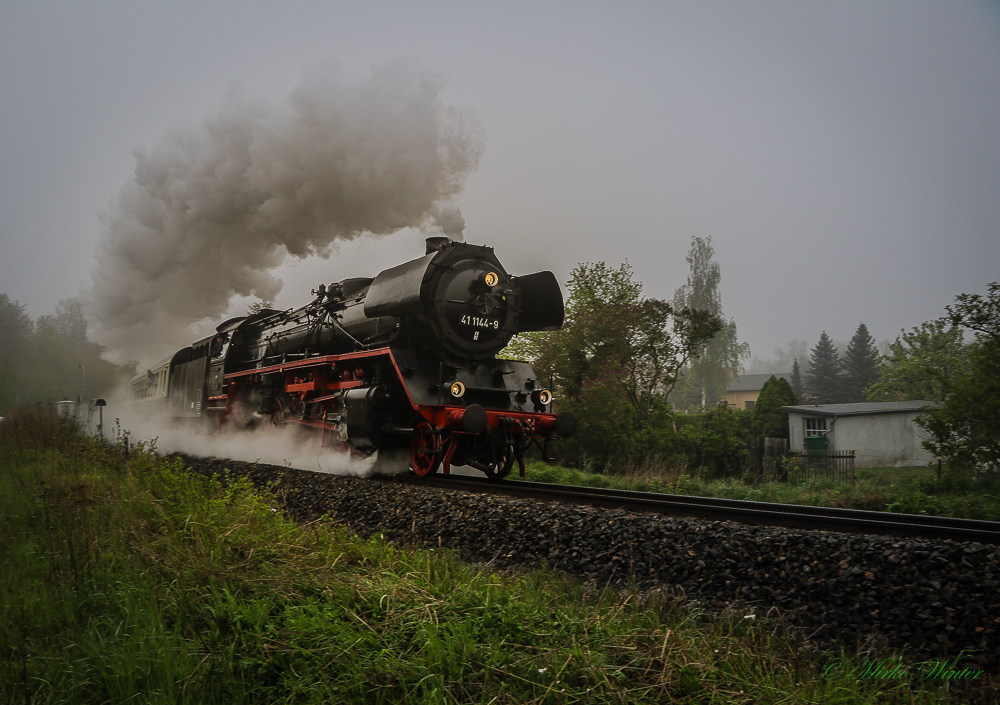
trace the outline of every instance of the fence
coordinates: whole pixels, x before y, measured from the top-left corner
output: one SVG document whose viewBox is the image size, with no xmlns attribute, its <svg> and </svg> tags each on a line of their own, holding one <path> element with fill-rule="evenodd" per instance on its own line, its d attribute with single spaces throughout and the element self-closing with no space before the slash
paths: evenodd
<svg viewBox="0 0 1000 705">
<path fill-rule="evenodd" d="M 789 452 L 788 473 L 788 481 L 793 482 L 814 479 L 826 479 L 845 482 L 853 482 L 855 478 L 855 451 L 808 450 Z"/>
<path fill-rule="evenodd" d="M 749 440 L 749 469 L 752 475 L 756 476 L 757 480 L 764 482 L 787 481 L 787 477 L 784 460 L 787 456 L 788 450 L 788 439 L 774 438 L 767 438 L 761 439 L 757 438 Z"/>
<path fill-rule="evenodd" d="M 749 442 L 749 470 L 760 482 L 801 482 L 813 479 L 828 479 L 838 481 L 853 482 L 855 478 L 855 451 L 838 451 L 820 450 L 798 451 L 789 450 L 787 439 L 773 438 L 754 439 Z"/>
</svg>

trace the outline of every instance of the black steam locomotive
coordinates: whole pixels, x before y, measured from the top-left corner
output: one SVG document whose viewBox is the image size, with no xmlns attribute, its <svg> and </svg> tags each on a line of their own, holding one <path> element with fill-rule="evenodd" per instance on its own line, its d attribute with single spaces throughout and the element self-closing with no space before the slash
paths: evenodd
<svg viewBox="0 0 1000 705">
<path fill-rule="evenodd" d="M 265 310 L 223 322 L 214 334 L 185 348 L 130 382 L 133 401 L 139 405 L 166 405 L 173 417 L 201 418 L 220 430 L 246 428 L 260 423 L 295 424 L 315 428 L 322 444 L 364 453 L 408 448 L 411 469 L 421 477 L 459 465 L 473 466 L 495 480 L 509 475 L 515 461 L 524 475 L 524 450 L 535 444 L 547 458 L 552 440 L 573 435 L 577 424 L 571 413 L 552 414 L 552 396 L 526 362 L 497 359 L 496 354 L 519 332 L 559 329 L 564 317 L 562 294 L 553 273 L 546 271 L 519 277 L 509 275 L 490 248 L 439 238 L 428 238 L 426 255 L 368 278 L 348 279 L 314 290 L 315 300 L 301 308 L 287 311 Z"/>
</svg>

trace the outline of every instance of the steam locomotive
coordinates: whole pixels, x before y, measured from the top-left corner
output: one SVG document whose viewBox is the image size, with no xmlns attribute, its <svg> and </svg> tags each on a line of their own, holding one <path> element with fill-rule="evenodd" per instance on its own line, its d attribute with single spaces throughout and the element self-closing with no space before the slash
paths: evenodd
<svg viewBox="0 0 1000 705">
<path fill-rule="evenodd" d="M 534 445 L 548 458 L 553 440 L 571 436 L 577 428 L 572 414 L 552 412 L 552 396 L 527 363 L 495 358 L 516 333 L 559 329 L 565 313 L 561 291 L 552 271 L 512 277 L 489 248 L 439 237 L 428 239 L 424 256 L 378 273 L 375 278 L 352 278 L 315 289 L 313 302 L 288 312 L 268 309 L 222 322 L 216 333 L 185 348 L 130 381 L 131 399 L 139 407 L 165 406 L 172 417 L 201 419 L 219 430 L 250 428 L 261 423 L 294 424 L 315 429 L 322 444 L 354 452 L 408 451 L 411 470 L 421 477 L 466 464 L 495 480 L 509 475 L 516 461 L 523 477 L 525 450 Z"/>
</svg>

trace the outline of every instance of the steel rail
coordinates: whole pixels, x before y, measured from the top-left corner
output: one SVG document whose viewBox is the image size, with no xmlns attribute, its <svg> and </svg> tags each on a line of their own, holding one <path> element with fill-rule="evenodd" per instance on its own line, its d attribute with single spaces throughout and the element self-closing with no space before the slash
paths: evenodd
<svg viewBox="0 0 1000 705">
<path fill-rule="evenodd" d="M 518 480 L 495 482 L 483 478 L 466 476 L 430 476 L 421 478 L 403 474 L 389 477 L 393 481 L 475 492 L 581 504 L 631 511 L 653 512 L 671 516 L 738 522 L 743 524 L 891 536 L 1000 544 L 1000 522 L 942 517 L 759 502 L 539 483 Z"/>
</svg>

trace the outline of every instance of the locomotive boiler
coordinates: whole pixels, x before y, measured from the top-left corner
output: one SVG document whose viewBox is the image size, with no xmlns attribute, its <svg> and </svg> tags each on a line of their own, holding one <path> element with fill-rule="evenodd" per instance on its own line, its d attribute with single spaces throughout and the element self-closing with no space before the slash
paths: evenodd
<svg viewBox="0 0 1000 705">
<path fill-rule="evenodd" d="M 552 396 L 527 363 L 496 358 L 515 333 L 559 329 L 564 315 L 562 294 L 553 273 L 545 271 L 523 276 L 509 275 L 491 248 L 440 238 L 429 238 L 424 256 L 379 273 L 374 279 L 355 278 L 317 287 L 309 304 L 289 311 L 266 310 L 220 323 L 215 334 L 180 351 L 132 382 L 132 395 L 137 404 L 166 404 L 173 416 L 201 418 L 220 430 L 251 428 L 262 423 L 302 425 L 315 429 L 322 444 L 356 452 L 408 450 L 411 470 L 422 477 L 458 465 L 472 466 L 495 480 L 507 476 L 516 462 L 523 477 L 525 450 L 534 445 L 548 458 L 553 440 L 572 436 L 577 424 L 570 413 L 552 413 Z"/>
</svg>

